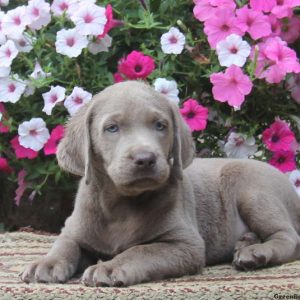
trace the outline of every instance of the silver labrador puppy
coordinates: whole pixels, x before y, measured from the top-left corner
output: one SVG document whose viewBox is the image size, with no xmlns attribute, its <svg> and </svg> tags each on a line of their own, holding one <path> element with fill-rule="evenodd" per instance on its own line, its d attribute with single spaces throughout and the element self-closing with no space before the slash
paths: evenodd
<svg viewBox="0 0 300 300">
<path fill-rule="evenodd" d="M 300 200 L 285 175 L 268 165 L 254 160 L 212 159 L 193 159 L 194 149 L 191 135 L 177 109 L 164 97 L 145 84 L 131 81 L 113 85 L 94 97 L 93 101 L 86 105 L 68 122 L 66 134 L 59 146 L 57 157 L 61 167 L 69 172 L 82 176 L 73 211 L 49 253 L 36 262 L 28 266 L 20 276 L 24 282 L 65 282 L 77 272 L 84 271 L 82 282 L 89 286 L 126 286 L 143 282 L 198 273 L 204 266 L 233 260 L 234 267 L 244 270 L 283 263 L 300 258 Z"/>
</svg>

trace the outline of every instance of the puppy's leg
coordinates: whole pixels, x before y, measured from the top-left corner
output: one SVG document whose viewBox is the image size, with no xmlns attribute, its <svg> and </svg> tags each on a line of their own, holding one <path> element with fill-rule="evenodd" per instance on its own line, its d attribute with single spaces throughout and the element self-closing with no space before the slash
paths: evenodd
<svg viewBox="0 0 300 300">
<path fill-rule="evenodd" d="M 299 257 L 300 238 L 293 226 L 289 213 L 284 204 L 278 199 L 265 194 L 260 193 L 249 197 L 245 197 L 239 204 L 239 211 L 241 216 L 250 229 L 262 240 L 262 243 L 251 243 L 250 245 L 240 248 L 235 254 L 233 263 L 237 268 L 246 270 L 261 267 L 268 265 L 275 265 L 291 261 Z"/>
<path fill-rule="evenodd" d="M 32 282 L 59 282 L 61 283 L 67 281 L 76 271 L 81 254 L 80 248 L 78 244 L 74 241 L 64 236 L 59 236 L 52 247 L 48 254 L 37 261 L 27 266 L 24 271 L 20 274 L 20 278 L 27 283 Z"/>
<path fill-rule="evenodd" d="M 205 263 L 205 253 L 203 240 L 198 238 L 192 241 L 178 242 L 172 240 L 164 242 L 157 242 L 152 244 L 140 245 L 132 247 L 120 254 L 110 261 L 104 262 L 90 267 L 84 272 L 82 281 L 85 285 L 92 286 L 126 286 L 148 281 L 156 280 L 168 277 L 177 277 L 189 274 L 194 274 L 200 271 Z"/>
</svg>

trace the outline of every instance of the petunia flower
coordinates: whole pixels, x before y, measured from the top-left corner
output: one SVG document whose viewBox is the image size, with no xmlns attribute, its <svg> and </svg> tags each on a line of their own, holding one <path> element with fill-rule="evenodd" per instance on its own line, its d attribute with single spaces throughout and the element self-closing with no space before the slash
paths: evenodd
<svg viewBox="0 0 300 300">
<path fill-rule="evenodd" d="M 72 116 L 77 112 L 80 107 L 87 103 L 91 101 L 92 97 L 92 94 L 84 90 L 80 87 L 75 86 L 71 94 L 68 96 L 64 102 L 64 105 L 67 109 L 70 115 Z"/>
<path fill-rule="evenodd" d="M 8 11 L 3 18 L 2 21 L 1 25 L 3 33 L 9 37 L 10 38 L 14 39 L 18 39 L 23 33 L 25 29 L 29 22 L 26 6 L 19 6 L 14 9 Z"/>
<path fill-rule="evenodd" d="M 260 38 L 269 36 L 271 33 L 271 26 L 269 22 L 269 18 L 261 12 L 253 10 L 254 9 L 249 8 L 246 6 L 245 6 L 237 10 L 236 11 L 237 19 L 237 23 L 239 27 L 244 33 L 248 32 L 252 39 L 256 40 Z"/>
<path fill-rule="evenodd" d="M 299 197 L 300 197 L 300 170 L 296 170 L 292 171 L 289 175 L 289 179 L 292 184 L 292 185 Z"/>
<path fill-rule="evenodd" d="M 168 99 L 176 104 L 178 104 L 180 100 L 178 96 L 179 92 L 176 81 L 172 80 L 168 80 L 164 78 L 157 78 L 154 83 L 154 89 L 158 92 L 162 94 L 168 98 Z"/>
<path fill-rule="evenodd" d="M 254 155 L 257 151 L 257 146 L 255 143 L 255 138 L 253 137 L 248 137 L 245 135 L 240 133 L 232 132 L 231 132 L 224 146 L 224 153 L 225 151 L 227 157 L 232 158 L 247 158 L 252 155 Z"/>
<path fill-rule="evenodd" d="M 195 99 L 190 98 L 186 100 L 183 104 L 183 108 L 179 109 L 182 116 L 188 125 L 191 130 L 192 131 L 196 131 L 203 130 L 206 128 L 208 116 L 208 109 L 199 104 Z"/>
<path fill-rule="evenodd" d="M 118 71 L 123 74 L 129 79 L 140 79 L 138 78 L 144 79 L 149 75 L 151 74 L 155 67 L 154 60 L 153 58 L 138 51 L 132 51 L 131 53 L 127 55 L 127 57 L 121 60 L 118 66 Z"/>
<path fill-rule="evenodd" d="M 250 4 L 251 8 L 252 8 L 257 11 L 262 11 L 267 13 L 271 11 L 272 9 L 276 4 L 276 0 L 250 0 Z"/>
<path fill-rule="evenodd" d="M 3 18 L 5 15 L 5 13 L 4 12 L 0 10 L 0 45 L 1 45 L 5 43 L 7 39 L 4 33 L 2 28 Z"/>
<path fill-rule="evenodd" d="M 60 140 L 63 138 L 64 134 L 64 127 L 61 125 L 57 125 L 51 132 L 50 138 L 44 146 L 44 154 L 46 155 L 50 155 L 54 154 L 55 155 L 57 150 L 57 146 Z"/>
<path fill-rule="evenodd" d="M 255 73 L 258 78 L 265 78 L 267 82 L 272 83 L 278 83 L 282 81 L 288 73 L 300 73 L 300 65 L 295 51 L 287 46 L 286 42 L 282 41 L 279 37 L 272 37 L 267 39 L 263 42 L 258 44 L 259 51 L 258 55 L 257 66 Z M 253 60 L 253 55 L 251 55 L 251 56 Z"/>
<path fill-rule="evenodd" d="M 264 130 L 262 134 L 262 139 L 264 143 L 268 149 L 274 152 L 282 150 L 285 151 L 295 151 L 297 147 L 297 142 L 294 134 L 287 123 L 279 119 L 278 119 L 273 123 L 272 123 L 270 127 Z"/>
<path fill-rule="evenodd" d="M 17 39 L 12 40 L 14 41 L 15 45 L 19 52 L 29 53 L 33 48 L 33 41 L 34 39 L 28 35 L 29 34 L 24 33 Z"/>
<path fill-rule="evenodd" d="M 104 37 L 108 34 L 111 29 L 122 24 L 122 22 L 118 20 L 115 20 L 113 16 L 113 10 L 111 4 L 108 4 L 105 9 L 105 15 L 107 19 L 107 21 L 104 27 L 103 33 L 97 36 L 97 39 L 100 39 Z"/>
<path fill-rule="evenodd" d="M 74 29 L 63 29 L 57 32 L 55 45 L 56 47 L 56 52 L 71 57 L 78 57 L 81 53 L 83 49 L 87 47 L 88 43 L 88 41 L 87 37 L 80 34 L 79 33 L 76 28 L 72 28 Z"/>
<path fill-rule="evenodd" d="M 19 142 L 23 147 L 33 149 L 31 150 L 37 151 L 41 150 L 50 137 L 49 131 L 48 130 L 46 126 L 46 124 L 42 118 L 33 118 L 29 121 L 25 121 L 19 125 L 18 130 L 19 138 Z"/>
<path fill-rule="evenodd" d="M 236 17 L 234 14 L 233 10 L 226 8 L 221 8 L 223 9 L 218 9 L 212 17 L 205 21 L 204 26 L 204 32 L 208 37 L 208 41 L 211 47 L 211 48 L 215 48 L 218 42 L 225 39 L 230 34 L 234 33 L 238 35 L 243 36 L 243 32 L 240 28 Z"/>
<path fill-rule="evenodd" d="M 180 32 L 178 28 L 172 27 L 171 27 L 169 31 L 165 33 L 161 36 L 160 40 L 162 51 L 166 54 L 180 54 L 183 50 L 185 43 L 185 36 Z"/>
<path fill-rule="evenodd" d="M 17 134 L 10 142 L 11 146 L 14 149 L 16 157 L 19 159 L 27 158 L 29 159 L 33 159 L 37 157 L 38 155 L 38 151 L 35 151 L 29 148 L 26 148 L 21 145 L 20 146 L 19 137 Z"/>
<path fill-rule="evenodd" d="M 52 110 L 57 103 L 63 101 L 65 98 L 65 93 L 66 89 L 64 87 L 58 86 L 51 86 L 50 91 L 47 92 L 42 94 L 44 101 L 44 107 L 42 111 L 46 113 L 47 115 L 51 115 L 52 111 Z"/>
<path fill-rule="evenodd" d="M 244 74 L 240 67 L 233 65 L 228 68 L 224 72 L 214 73 L 210 76 L 210 80 L 213 85 L 213 89 L 212 90 L 215 100 L 222 102 L 229 102 L 227 103 L 235 108 L 235 109 L 239 109 L 245 99 L 245 96 L 251 92 L 253 85 L 251 81 L 248 76 Z"/>
<path fill-rule="evenodd" d="M 3 78 L 8 77 L 11 71 L 11 67 L 0 67 L 0 79 Z"/>
<path fill-rule="evenodd" d="M 0 101 L 0 112 L 1 116 L 0 121 L 0 133 L 6 133 L 10 131 L 10 128 L 6 125 L 3 124 L 3 120 L 5 122 L 7 119 L 6 114 L 6 110 L 4 105 Z"/>
<path fill-rule="evenodd" d="M 122 75 L 121 73 L 117 72 L 113 74 L 114 82 L 116 83 L 120 82 L 123 82 L 125 79 Z"/>
<path fill-rule="evenodd" d="M 99 6 L 94 4 L 83 4 L 85 5 L 81 5 L 77 12 L 72 15 L 71 16 L 71 20 L 74 22 L 79 33 L 83 35 L 101 35 L 104 31 L 105 24 L 107 23 L 107 18 L 105 14 L 106 12 L 105 8 Z"/>
<path fill-rule="evenodd" d="M 28 24 L 29 28 L 34 30 L 38 30 L 45 26 L 49 24 L 51 20 L 50 7 L 49 3 L 45 2 L 45 0 L 31 0 L 28 2 L 27 11 L 27 16 L 30 21 Z"/>
<path fill-rule="evenodd" d="M 219 61 L 221 66 L 225 66 L 228 67 L 232 65 L 233 64 L 242 67 L 245 63 L 247 59 L 248 56 L 250 55 L 251 49 L 250 45 L 245 41 L 243 41 L 241 37 L 235 34 L 231 34 L 225 38 L 225 40 L 218 42 L 216 46 L 216 53 L 217 51 Z"/>
<path fill-rule="evenodd" d="M 9 173 L 10 173 L 14 170 L 9 166 L 8 160 L 6 158 L 0 157 L 0 172 Z"/>
<path fill-rule="evenodd" d="M 0 6 L 7 6 L 9 4 L 9 0 L 0 0 Z"/>
<path fill-rule="evenodd" d="M 280 37 L 285 41 L 290 44 L 290 43 L 294 43 L 300 36 L 300 29 L 299 31 L 300 25 L 300 18 L 297 16 L 292 16 L 292 17 L 282 20 L 281 32 Z"/>
<path fill-rule="evenodd" d="M 19 51 L 18 50 L 15 45 L 13 41 L 9 40 L 5 43 L 5 44 L 0 47 L 0 67 L 10 67 L 12 62 L 17 56 Z"/>
<path fill-rule="evenodd" d="M 67 13 L 65 14 L 69 15 L 69 10 L 75 9 L 76 6 L 77 8 L 77 0 L 54 0 L 51 5 L 51 10 L 54 16 L 60 16 L 64 13 Z"/>
<path fill-rule="evenodd" d="M 281 19 L 286 17 L 290 17 L 292 13 L 293 8 L 298 5 L 300 4 L 299 1 L 291 0 L 276 0 L 276 5 L 272 8 L 271 13 L 277 17 L 277 18 Z"/>
<path fill-rule="evenodd" d="M 295 156 L 294 152 L 290 151 L 277 151 L 279 152 L 274 152 L 272 158 L 268 161 L 269 163 L 270 164 L 278 169 L 282 172 L 284 173 L 292 171 L 296 169 L 296 165 Z"/>
<path fill-rule="evenodd" d="M 268 15 L 269 21 L 269 23 L 271 27 L 271 32 L 269 36 L 269 37 L 273 37 L 280 36 L 281 32 L 281 23 L 279 19 L 278 19 L 273 15 Z"/>
<path fill-rule="evenodd" d="M 98 38 L 95 40 L 90 41 L 87 47 L 90 52 L 95 55 L 99 53 L 100 52 L 108 52 L 110 47 L 112 43 L 112 38 L 107 34 L 102 38 Z"/>
<path fill-rule="evenodd" d="M 5 78 L 0 78 L 0 102 L 8 102 L 15 103 L 20 100 L 21 97 L 25 90 L 26 86 L 26 84 L 17 77 L 19 76 L 15 76 L 16 80 L 15 79 Z"/>
<path fill-rule="evenodd" d="M 46 78 L 46 77 L 51 75 L 51 73 L 48 73 L 44 72 L 41 66 L 38 61 L 36 61 L 35 66 L 33 71 L 30 75 L 31 78 L 36 79 Z"/>
</svg>

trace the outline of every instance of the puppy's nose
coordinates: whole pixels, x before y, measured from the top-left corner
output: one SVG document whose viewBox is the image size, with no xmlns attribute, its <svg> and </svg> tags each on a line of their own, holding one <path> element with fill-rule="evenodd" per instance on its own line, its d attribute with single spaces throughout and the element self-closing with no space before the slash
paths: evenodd
<svg viewBox="0 0 300 300">
<path fill-rule="evenodd" d="M 154 153 L 153 152 L 143 151 L 144 152 L 139 152 L 134 155 L 133 157 L 133 161 L 136 167 L 143 168 L 148 168 L 153 167 L 156 163 L 156 157 Z"/>
</svg>

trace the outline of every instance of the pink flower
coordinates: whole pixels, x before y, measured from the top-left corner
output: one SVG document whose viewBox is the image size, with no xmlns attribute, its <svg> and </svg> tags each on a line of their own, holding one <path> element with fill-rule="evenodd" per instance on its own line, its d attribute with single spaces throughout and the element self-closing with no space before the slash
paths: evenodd
<svg viewBox="0 0 300 300">
<path fill-rule="evenodd" d="M 270 12 L 272 9 L 276 4 L 276 0 L 250 0 L 250 5 L 254 10 L 266 12 Z"/>
<path fill-rule="evenodd" d="M 14 170 L 9 166 L 7 159 L 2 157 L 0 157 L 0 172 L 9 173 L 10 173 Z"/>
<path fill-rule="evenodd" d="M 270 37 L 275 37 L 280 35 L 281 33 L 281 23 L 279 19 L 278 19 L 273 15 L 268 15 L 270 26 L 271 24 L 271 32 Z"/>
<path fill-rule="evenodd" d="M 293 7 L 299 5 L 299 1 L 291 0 L 276 0 L 276 5 L 272 8 L 271 13 L 275 15 L 277 18 L 281 18 L 290 17 L 292 13 Z"/>
<path fill-rule="evenodd" d="M 278 119 L 268 128 L 263 131 L 262 135 L 262 139 L 268 149 L 274 152 L 279 151 L 295 151 L 297 147 L 297 142 L 294 134 L 287 123 L 279 119 Z"/>
<path fill-rule="evenodd" d="M 103 38 L 106 34 L 108 34 L 111 29 L 121 24 L 120 23 L 120 22 L 116 20 L 114 20 L 113 15 L 113 10 L 111 5 L 109 3 L 106 7 L 105 14 L 107 21 L 104 27 L 104 30 L 102 34 L 97 36 L 98 40 L 99 38 Z"/>
<path fill-rule="evenodd" d="M 191 99 L 186 100 L 183 105 L 183 108 L 180 109 L 180 112 L 186 122 L 192 131 L 197 131 L 205 129 L 207 124 L 208 113 L 208 109 L 199 104 L 198 103 L 195 99 L 189 98 Z"/>
<path fill-rule="evenodd" d="M 238 23 L 238 25 L 241 29 L 244 32 L 248 32 L 253 39 L 255 40 L 264 37 L 269 36 L 271 33 L 271 25 L 270 25 L 268 17 L 263 14 L 262 12 L 256 11 L 247 7 L 247 5 L 236 11 Z"/>
<path fill-rule="evenodd" d="M 258 44 L 259 52 L 256 72 L 255 73 L 258 78 L 265 78 L 267 82 L 272 83 L 278 83 L 284 79 L 287 73 L 300 73 L 300 65 L 295 51 L 287 46 L 286 42 L 282 41 L 278 36 L 274 38 L 268 38 L 265 42 Z"/>
<path fill-rule="evenodd" d="M 295 170 L 296 168 L 295 154 L 293 152 L 289 151 L 279 151 L 274 153 L 270 161 L 269 159 L 269 163 L 278 169 L 282 172 L 287 172 Z"/>
<path fill-rule="evenodd" d="M 197 2 L 193 10 L 193 11 L 195 18 L 202 22 L 207 20 L 214 16 L 215 13 L 217 9 L 211 5 L 209 0 L 203 0 L 201 1 L 197 1 Z"/>
<path fill-rule="evenodd" d="M 247 95 L 251 92 L 253 84 L 252 83 L 248 76 L 243 73 L 240 67 L 233 65 L 225 70 L 225 73 L 221 72 L 212 74 L 210 77 L 210 80 L 213 85 L 213 90 L 212 88 L 213 95 L 215 99 L 221 102 L 225 102 L 227 101 L 229 105 L 233 106 L 234 108 L 239 109 L 241 105 L 245 99 L 245 95 Z"/>
<path fill-rule="evenodd" d="M 132 51 L 126 58 L 121 60 L 118 67 L 118 71 L 123 74 L 129 79 L 140 79 L 138 78 L 144 79 L 150 74 L 151 74 L 155 67 L 154 60 L 152 57 L 145 55 L 141 52 L 137 51 Z"/>
<path fill-rule="evenodd" d="M 125 81 L 124 80 L 124 79 L 121 74 L 122 73 L 117 72 L 113 74 L 114 82 L 116 83 Z"/>
<path fill-rule="evenodd" d="M 57 146 L 60 140 L 63 138 L 64 134 L 64 127 L 61 125 L 57 125 L 52 131 L 49 139 L 45 145 L 44 148 L 44 154 L 47 155 L 56 154 L 57 148 Z"/>
<path fill-rule="evenodd" d="M 4 106 L 3 103 L 0 102 L 0 112 L 2 115 L 2 116 L 1 120 L 6 121 L 7 119 L 5 115 L 6 115 L 6 111 Z M 6 133 L 10 131 L 10 128 L 7 126 L 2 123 L 4 122 L 0 122 L 0 133 Z"/>
<path fill-rule="evenodd" d="M 18 174 L 18 187 L 15 192 L 16 192 L 16 195 L 14 199 L 17 206 L 21 205 L 20 204 L 21 198 L 23 195 L 27 187 L 27 184 L 25 180 L 25 175 L 26 177 L 27 173 L 23 168 Z"/>
<path fill-rule="evenodd" d="M 215 14 L 212 15 L 209 19 L 205 21 L 204 26 L 204 32 L 208 37 L 208 41 L 211 47 L 215 48 L 218 42 L 225 39 L 230 34 L 234 33 L 238 35 L 243 36 L 243 31 L 239 27 L 238 21 L 234 14 L 233 10 L 228 8 L 221 8 L 216 10 Z"/>
<path fill-rule="evenodd" d="M 281 38 L 288 43 L 294 43 L 300 36 L 300 21 L 299 17 L 295 16 L 290 17 L 292 18 L 288 18 L 282 21 L 282 26 Z"/>
<path fill-rule="evenodd" d="M 35 151 L 29 148 L 26 148 L 19 144 L 19 136 L 15 136 L 10 142 L 11 145 L 15 152 L 16 157 L 19 159 L 27 158 L 29 159 L 33 159 L 37 157 L 38 155 L 38 151 Z"/>
</svg>

